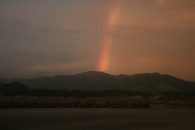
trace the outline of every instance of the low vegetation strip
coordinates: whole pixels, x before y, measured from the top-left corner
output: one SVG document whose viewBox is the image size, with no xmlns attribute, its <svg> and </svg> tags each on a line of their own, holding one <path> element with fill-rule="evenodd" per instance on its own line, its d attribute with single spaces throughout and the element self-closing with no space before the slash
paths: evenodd
<svg viewBox="0 0 195 130">
<path fill-rule="evenodd" d="M 77 97 L 44 97 L 22 96 L 1 96 L 0 99 L 0 108 L 148 108 L 152 105 L 157 105 L 162 104 L 172 106 L 182 106 L 195 107 L 195 99 L 171 99 L 173 100 L 156 99 L 156 97 L 154 97 L 146 98 L 141 96 L 123 97 L 114 96 L 110 97 L 83 97 L 85 98 Z"/>
<path fill-rule="evenodd" d="M 142 98 L 138 96 L 139 97 L 88 97 L 84 98 L 72 97 L 65 98 L 67 97 L 32 97 L 14 96 L 2 96 L 4 97 L 0 97 L 0 108 L 26 108 L 24 107 L 31 108 L 76 108 L 74 107 L 81 108 L 148 108 L 150 105 L 147 99 Z"/>
<path fill-rule="evenodd" d="M 154 104 L 163 104 L 175 106 L 195 106 L 195 92 L 181 92 L 177 91 L 157 92 L 154 93 L 138 91 L 120 90 L 107 90 L 97 91 L 75 90 L 53 89 L 30 89 L 26 86 L 19 83 L 10 83 L 6 84 L 2 83 L 0 86 L 0 108 L 147 108 Z"/>
</svg>

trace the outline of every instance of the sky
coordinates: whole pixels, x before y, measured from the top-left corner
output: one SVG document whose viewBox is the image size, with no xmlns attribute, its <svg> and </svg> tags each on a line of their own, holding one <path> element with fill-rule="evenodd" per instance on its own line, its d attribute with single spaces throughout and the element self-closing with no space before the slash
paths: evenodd
<svg viewBox="0 0 195 130">
<path fill-rule="evenodd" d="M 74 74 L 92 70 L 101 71 L 112 74 L 126 74 L 147 73 L 158 72 L 164 74 L 169 74 L 187 80 L 195 80 L 195 0 L 0 0 L 0 77 L 5 78 L 27 78 L 39 76 L 52 75 Z"/>
</svg>

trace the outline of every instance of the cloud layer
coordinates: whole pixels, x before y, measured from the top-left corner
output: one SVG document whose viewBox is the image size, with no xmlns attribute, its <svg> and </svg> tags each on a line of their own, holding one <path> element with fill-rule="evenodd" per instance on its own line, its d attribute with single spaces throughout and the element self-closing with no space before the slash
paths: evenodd
<svg viewBox="0 0 195 130">
<path fill-rule="evenodd" d="M 101 49 L 102 39 L 106 33 L 110 33 L 113 42 L 112 45 L 110 58 L 109 73 L 117 74 L 122 73 L 128 74 L 157 71 L 163 73 L 167 73 L 189 80 L 195 80 L 195 60 L 194 56 L 195 40 L 195 4 L 194 0 L 115 0 L 84 0 L 80 1 L 76 0 L 41 0 L 43 1 L 35 0 L 34 1 L 28 0 L 4 0 L 0 2 L 0 77 L 12 78 L 25 77 L 29 77 L 45 75 L 64 74 L 78 73 L 84 71 L 91 70 L 95 70 L 98 65 L 99 54 Z M 116 25 L 111 29 L 106 28 L 105 24 L 108 17 L 107 15 L 110 8 L 117 2 L 122 2 L 120 9 L 120 13 Z"/>
</svg>

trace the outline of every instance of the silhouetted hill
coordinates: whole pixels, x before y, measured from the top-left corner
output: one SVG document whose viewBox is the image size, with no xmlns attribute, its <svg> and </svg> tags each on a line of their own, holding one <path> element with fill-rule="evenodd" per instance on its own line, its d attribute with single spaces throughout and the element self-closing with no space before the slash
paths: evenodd
<svg viewBox="0 0 195 130">
<path fill-rule="evenodd" d="M 57 89 L 78 90 L 105 90 L 112 89 L 123 90 L 144 91 L 189 91 L 194 90 L 195 86 L 194 83 L 190 82 L 168 75 L 163 75 L 159 73 L 153 73 L 137 74 L 129 76 L 130 75 L 111 75 L 103 72 L 93 71 L 88 71 L 90 72 L 86 72 L 74 75 L 62 75 L 47 77 L 42 77 L 29 79 L 25 79 L 18 81 L 30 87 L 31 88 L 42 88 Z"/>
<path fill-rule="evenodd" d="M 9 82 L 9 80 L 2 78 L 0 78 L 0 82 Z"/>
</svg>

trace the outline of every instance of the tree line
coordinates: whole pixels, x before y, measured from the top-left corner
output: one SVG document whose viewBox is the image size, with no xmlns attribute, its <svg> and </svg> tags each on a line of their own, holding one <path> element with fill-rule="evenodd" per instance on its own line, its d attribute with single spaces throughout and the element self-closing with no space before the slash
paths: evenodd
<svg viewBox="0 0 195 130">
<path fill-rule="evenodd" d="M 154 93 L 134 91 L 120 90 L 104 90 L 100 91 L 78 90 L 53 89 L 48 89 L 38 88 L 40 89 L 31 88 L 18 82 L 13 82 L 11 83 L 0 83 L 0 108 L 60 108 L 75 108 L 73 107 L 81 108 L 79 107 L 86 108 L 142 108 L 148 108 L 152 104 L 163 104 L 174 105 L 195 106 L 195 92 L 160 92 Z"/>
<path fill-rule="evenodd" d="M 135 96 L 139 95 L 146 98 L 149 97 L 159 95 L 161 95 L 162 99 L 164 96 L 164 99 L 177 98 L 193 97 L 195 96 L 195 92 L 181 92 L 173 91 L 153 92 L 134 91 L 124 90 L 103 90 L 99 91 L 87 90 L 74 90 L 56 89 L 37 88 L 29 88 L 29 87 L 18 82 L 13 82 L 9 83 L 0 83 L 0 96 L 36 96 L 55 97 L 98 97 L 104 97 L 115 96 L 124 97 Z"/>
</svg>

